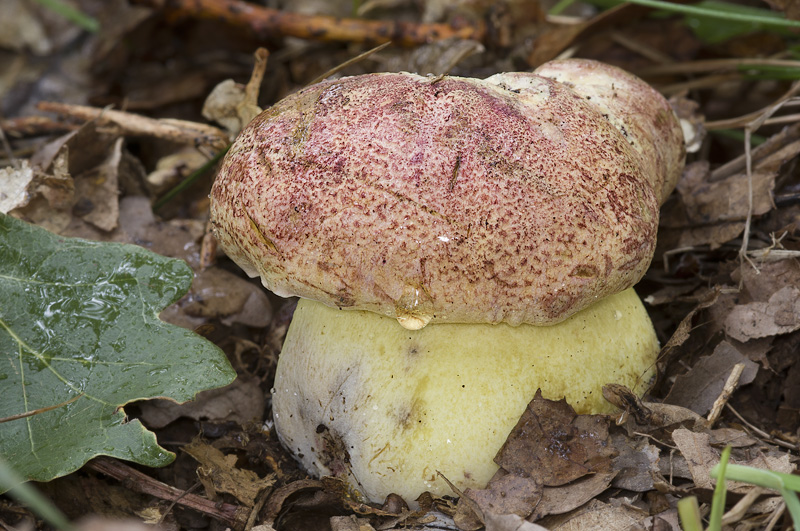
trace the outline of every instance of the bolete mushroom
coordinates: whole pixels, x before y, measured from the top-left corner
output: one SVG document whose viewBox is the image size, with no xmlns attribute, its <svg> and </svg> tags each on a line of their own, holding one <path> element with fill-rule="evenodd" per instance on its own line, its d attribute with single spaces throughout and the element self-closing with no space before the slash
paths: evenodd
<svg viewBox="0 0 800 531">
<path fill-rule="evenodd" d="M 659 206 L 675 185 L 683 164 L 683 139 L 680 127 L 666 100 L 646 83 L 617 68 L 584 59 L 549 62 L 533 73 L 505 73 L 484 80 L 452 77 L 424 77 L 406 73 L 364 75 L 323 82 L 299 91 L 259 115 L 240 135 L 226 156 L 210 197 L 214 231 L 225 252 L 251 276 L 260 275 L 265 286 L 280 296 L 301 296 L 279 360 L 273 396 L 274 419 L 279 438 L 310 473 L 340 475 L 369 500 L 379 502 L 392 491 L 411 501 L 425 490 L 440 494 L 450 492 L 436 470 L 462 488 L 483 486 L 498 467 L 491 461 L 538 387 L 547 398 L 565 398 L 581 413 L 609 411 L 600 394 L 603 383 L 621 383 L 641 393 L 646 389 L 658 348 L 652 325 L 632 286 L 644 275 L 654 252 Z"/>
</svg>

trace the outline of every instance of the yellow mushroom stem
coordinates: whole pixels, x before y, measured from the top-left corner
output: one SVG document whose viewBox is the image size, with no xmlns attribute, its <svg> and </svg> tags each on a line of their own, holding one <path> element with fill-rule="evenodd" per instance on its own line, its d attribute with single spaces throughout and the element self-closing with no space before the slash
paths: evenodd
<svg viewBox="0 0 800 531">
<path fill-rule="evenodd" d="M 602 397 L 601 386 L 610 383 L 622 384 L 642 395 L 652 376 L 659 345 L 649 318 L 633 288 L 599 301 L 557 325 L 547 326 L 492 324 L 431 324 L 415 332 L 399 326 L 397 320 L 366 311 L 341 311 L 310 300 L 300 300 L 278 363 L 273 399 L 274 420 L 281 440 L 311 474 L 340 476 L 372 502 L 382 502 L 387 494 L 396 493 L 411 503 L 422 493 L 453 494 L 436 472 L 440 472 L 460 488 L 483 487 L 499 467 L 492 460 L 539 387 L 546 399 L 565 399 L 580 413 L 605 413 L 614 410 Z"/>
</svg>

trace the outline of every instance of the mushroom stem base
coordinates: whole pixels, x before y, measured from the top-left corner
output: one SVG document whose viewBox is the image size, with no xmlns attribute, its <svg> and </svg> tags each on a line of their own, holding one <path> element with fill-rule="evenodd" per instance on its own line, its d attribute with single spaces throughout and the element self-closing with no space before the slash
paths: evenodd
<svg viewBox="0 0 800 531">
<path fill-rule="evenodd" d="M 470 324 L 432 324 L 416 332 L 401 327 L 395 320 L 369 312 L 337 310 L 309 300 L 300 300 L 279 360 L 273 396 L 274 421 L 281 440 L 311 474 L 341 476 L 371 501 L 380 502 L 390 493 L 398 493 L 410 504 L 423 492 L 453 494 L 438 474 L 438 470 L 460 488 L 482 488 L 498 468 L 493 458 L 538 388 L 550 400 L 565 397 L 578 413 L 609 413 L 614 408 L 603 399 L 601 389 L 607 383 L 623 384 L 641 395 L 646 389 L 653 374 L 659 345 L 649 318 L 636 293 L 631 289 L 600 301 L 559 324 L 547 327 Z"/>
</svg>

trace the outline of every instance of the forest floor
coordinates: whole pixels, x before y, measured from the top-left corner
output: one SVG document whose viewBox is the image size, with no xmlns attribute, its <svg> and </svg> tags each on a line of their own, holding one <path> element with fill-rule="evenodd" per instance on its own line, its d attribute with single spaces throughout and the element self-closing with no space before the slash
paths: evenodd
<svg viewBox="0 0 800 531">
<path fill-rule="evenodd" d="M 800 425 L 800 115 L 795 113 L 800 75 L 800 30 L 663 12 L 629 4 L 604 10 L 577 2 L 555 16 L 546 0 L 458 0 L 392 1 L 294 0 L 245 3 L 239 0 L 76 0 L 71 4 L 100 24 L 92 31 L 36 1 L 4 0 L 0 8 L 0 197 L 4 212 L 63 236 L 141 245 L 161 255 L 186 260 L 196 276 L 189 294 L 163 312 L 161 319 L 198 332 L 224 350 L 239 377 L 229 386 L 200 394 L 195 402 L 143 401 L 125 404 L 125 415 L 155 432 L 159 444 L 178 456 L 168 466 L 153 468 L 100 456 L 73 472 L 34 486 L 81 529 L 141 528 L 282 530 L 427 529 L 680 529 L 677 501 L 695 496 L 707 523 L 716 481 L 708 474 L 728 445 L 731 463 L 791 474 L 797 471 Z M 270 398 L 278 355 L 297 301 L 276 297 L 250 279 L 208 241 L 209 194 L 219 155 L 242 126 L 241 115 L 203 112 L 203 104 L 216 85 L 233 78 L 240 90 L 219 105 L 235 106 L 255 69 L 259 107 L 265 108 L 323 76 L 402 71 L 483 78 L 499 72 L 528 71 L 549 60 L 568 56 L 592 58 L 621 67 L 647 80 L 672 102 L 690 136 L 686 167 L 677 188 L 662 207 L 657 249 L 648 273 L 637 286 L 662 343 L 656 380 L 642 403 L 621 392 L 622 409 L 587 428 L 563 405 L 536 398 L 528 408 L 548 416 L 560 430 L 538 433 L 540 446 L 589 437 L 603 442 L 598 447 L 570 447 L 575 455 L 583 451 L 582 472 L 552 482 L 537 476 L 504 487 L 416 500 L 387 499 L 385 504 L 366 504 L 337 478 L 309 478 L 276 440 Z M 723 525 L 730 529 L 790 529 L 791 495 L 746 483 L 729 482 Z M 4 495 L 0 500 L 0 527 L 6 530 L 46 529 L 41 513 Z M 791 0 L 739 1 L 736 7 L 798 19 L 800 12 Z M 392 44 L 354 62 L 343 64 L 384 42 L 391 34 Z M 547 466 L 549 478 L 564 473 L 556 455 Z M 509 442 L 532 436 L 514 431 Z M 0 396 L 13 394 L 0 379 Z"/>
</svg>

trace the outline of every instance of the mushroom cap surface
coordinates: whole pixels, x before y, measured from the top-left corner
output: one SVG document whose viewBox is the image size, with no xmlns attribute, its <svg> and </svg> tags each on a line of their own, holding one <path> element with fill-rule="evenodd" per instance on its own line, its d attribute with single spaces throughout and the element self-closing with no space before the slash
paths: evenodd
<svg viewBox="0 0 800 531">
<path fill-rule="evenodd" d="M 641 156 L 602 112 L 566 85 L 534 74 L 514 74 L 515 79 L 525 78 L 524 86 L 509 87 L 498 75 L 486 80 L 451 77 L 433 78 L 401 73 L 364 75 L 323 82 L 294 93 L 257 117 L 243 130 L 225 158 L 211 193 L 211 217 L 216 237 L 227 254 L 251 276 L 260 275 L 265 286 L 278 295 L 307 297 L 337 308 L 371 311 L 394 318 L 411 330 L 432 322 L 553 324 L 598 300 L 634 285 L 645 273 L 655 248 L 660 191 L 656 192 Z"/>
<path fill-rule="evenodd" d="M 565 399 L 580 414 L 613 412 L 614 408 L 602 398 L 602 386 L 609 383 L 623 384 L 641 396 L 649 385 L 659 348 L 650 319 L 633 289 L 610 296 L 554 326 L 466 324 L 431 324 L 418 331 L 405 330 L 393 320 L 370 312 L 340 311 L 310 300 L 300 300 L 279 358 L 272 398 L 274 421 L 280 439 L 310 473 L 316 476 L 333 475 L 342 478 L 372 501 L 380 504 L 389 493 L 397 493 L 410 503 L 426 490 L 438 495 L 454 494 L 436 473 L 437 469 L 459 488 L 483 488 L 498 468 L 493 459 L 539 388 L 546 399 Z"/>
</svg>

